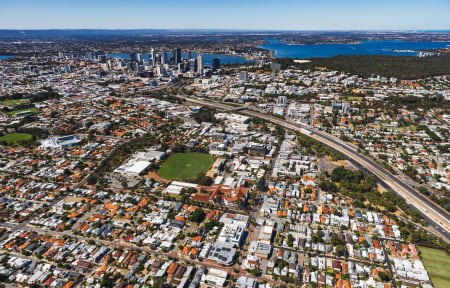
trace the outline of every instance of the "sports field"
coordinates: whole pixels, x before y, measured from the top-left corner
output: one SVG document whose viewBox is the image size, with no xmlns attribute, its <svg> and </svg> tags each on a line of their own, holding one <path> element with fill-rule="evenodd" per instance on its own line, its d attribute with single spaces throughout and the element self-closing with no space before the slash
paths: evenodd
<svg viewBox="0 0 450 288">
<path fill-rule="evenodd" d="M 201 172 L 206 173 L 214 162 L 215 158 L 209 154 L 193 152 L 188 153 L 177 153 L 172 155 L 163 163 L 158 171 L 159 175 L 166 179 L 173 180 L 187 181 L 192 180 Z"/>
<path fill-rule="evenodd" d="M 11 134 L 7 134 L 1 137 L 0 138 L 0 143 L 4 141 L 8 143 L 8 145 L 16 144 L 20 141 L 24 140 L 28 140 L 32 139 L 32 135 L 25 133 L 13 133 Z"/>
<path fill-rule="evenodd" d="M 441 250 L 424 247 L 419 247 L 421 254 L 422 259 L 426 269 L 432 281 L 435 288 L 445 288 L 450 287 L 450 256 L 445 251 Z"/>
<path fill-rule="evenodd" d="M 6 100 L 2 101 L 3 104 L 7 106 L 13 107 L 21 104 L 28 103 L 31 101 L 28 99 L 8 99 L 10 100 Z"/>
<path fill-rule="evenodd" d="M 40 110 L 34 107 L 31 107 L 31 108 L 16 110 L 14 110 L 6 113 L 9 115 L 14 115 L 21 112 L 29 111 L 33 114 L 37 114 L 41 112 Z"/>
</svg>

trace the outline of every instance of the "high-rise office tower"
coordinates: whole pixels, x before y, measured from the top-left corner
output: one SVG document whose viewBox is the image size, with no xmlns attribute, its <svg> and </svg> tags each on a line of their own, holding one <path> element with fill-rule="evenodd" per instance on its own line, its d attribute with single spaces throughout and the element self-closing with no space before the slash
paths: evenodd
<svg viewBox="0 0 450 288">
<path fill-rule="evenodd" d="M 197 57 L 197 72 L 198 74 L 202 74 L 203 72 L 203 55 L 201 54 L 200 53 Z"/>
<path fill-rule="evenodd" d="M 152 48 L 150 58 L 151 56 L 152 63 L 153 68 L 156 64 L 156 56 L 154 48 Z"/>
<path fill-rule="evenodd" d="M 138 62 L 141 63 L 142 59 L 142 57 L 141 53 L 137 53 L 136 56 Z"/>
<path fill-rule="evenodd" d="M 213 70 L 221 69 L 220 68 L 220 58 L 213 58 L 212 65 Z"/>
<path fill-rule="evenodd" d="M 163 50 L 161 58 L 161 64 L 168 64 L 168 57 L 167 52 Z"/>
<path fill-rule="evenodd" d="M 179 48 L 175 48 L 174 51 L 174 64 L 177 65 L 179 63 L 181 63 L 181 49 Z"/>
<path fill-rule="evenodd" d="M 130 56 L 130 60 L 135 61 L 136 61 L 136 53 L 131 53 Z"/>
<path fill-rule="evenodd" d="M 190 59 L 188 60 L 189 64 L 189 67 L 190 71 L 195 72 L 197 69 L 197 59 Z"/>
<path fill-rule="evenodd" d="M 188 50 L 187 55 L 187 60 L 189 61 L 191 58 L 191 52 L 192 51 Z"/>
</svg>

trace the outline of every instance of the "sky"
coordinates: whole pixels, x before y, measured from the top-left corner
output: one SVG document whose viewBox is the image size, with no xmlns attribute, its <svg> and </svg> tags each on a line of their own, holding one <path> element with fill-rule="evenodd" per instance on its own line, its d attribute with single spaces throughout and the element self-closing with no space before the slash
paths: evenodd
<svg viewBox="0 0 450 288">
<path fill-rule="evenodd" d="M 249 30 L 450 30 L 450 0 L 306 0 L 165 0 L 161 1 L 143 0 L 0 0 L 0 29 L 226 29 Z"/>
</svg>

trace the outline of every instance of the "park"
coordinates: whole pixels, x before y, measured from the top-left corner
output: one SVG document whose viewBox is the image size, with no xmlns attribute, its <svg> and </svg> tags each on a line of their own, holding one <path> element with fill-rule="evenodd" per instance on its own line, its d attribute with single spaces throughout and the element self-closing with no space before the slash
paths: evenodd
<svg viewBox="0 0 450 288">
<path fill-rule="evenodd" d="M 13 133 L 11 134 L 7 134 L 3 136 L 0 137 L 0 143 L 4 142 L 8 144 L 6 145 L 17 145 L 21 142 L 19 141 L 27 141 L 32 139 L 32 135 L 25 133 Z"/>
</svg>

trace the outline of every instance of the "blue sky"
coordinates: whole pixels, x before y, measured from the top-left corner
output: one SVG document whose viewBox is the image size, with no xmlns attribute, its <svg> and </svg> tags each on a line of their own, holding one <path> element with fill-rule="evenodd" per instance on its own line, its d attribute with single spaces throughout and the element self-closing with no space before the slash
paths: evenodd
<svg viewBox="0 0 450 288">
<path fill-rule="evenodd" d="M 62 28 L 135 29 L 143 28 L 154 29 L 217 29 L 272 30 L 433 30 L 450 30 L 450 0 L 321 0 L 177 0 L 154 1 L 148 0 L 0 0 L 0 29 L 47 29 Z"/>
</svg>

